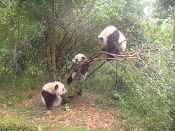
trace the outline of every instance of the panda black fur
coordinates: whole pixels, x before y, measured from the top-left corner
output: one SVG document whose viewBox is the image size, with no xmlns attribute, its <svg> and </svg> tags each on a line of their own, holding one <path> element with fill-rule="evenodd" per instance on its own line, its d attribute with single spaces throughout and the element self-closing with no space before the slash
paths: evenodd
<svg viewBox="0 0 175 131">
<path fill-rule="evenodd" d="M 53 106 L 54 107 L 59 106 L 59 105 L 67 103 L 67 100 L 62 99 L 61 95 L 65 94 L 67 92 L 65 88 L 64 89 L 64 85 L 60 82 L 56 81 L 55 82 L 51 82 L 44 85 L 41 92 L 41 98 L 44 105 L 46 105 L 46 109 L 51 110 Z"/>
<path fill-rule="evenodd" d="M 79 54 L 76 55 L 72 61 L 73 63 L 72 70 L 74 67 L 74 66 L 79 65 L 82 61 L 86 60 L 86 59 L 85 55 L 79 53 Z M 79 72 L 75 69 L 77 68 L 75 68 L 73 74 L 68 78 L 67 83 L 68 84 L 70 85 L 75 77 L 78 73 Z M 88 64 L 84 66 L 81 72 L 81 73 L 84 77 L 82 81 L 86 78 L 88 70 L 89 65 Z"/>
<path fill-rule="evenodd" d="M 114 53 L 119 54 L 119 52 L 121 52 L 125 50 L 126 46 L 126 40 L 125 36 L 115 27 L 113 26 L 109 26 L 107 27 L 100 33 L 98 37 L 99 43 L 100 43 L 102 47 L 102 51 L 107 51 L 109 53 Z M 108 57 L 113 57 L 110 55 L 108 55 Z"/>
</svg>

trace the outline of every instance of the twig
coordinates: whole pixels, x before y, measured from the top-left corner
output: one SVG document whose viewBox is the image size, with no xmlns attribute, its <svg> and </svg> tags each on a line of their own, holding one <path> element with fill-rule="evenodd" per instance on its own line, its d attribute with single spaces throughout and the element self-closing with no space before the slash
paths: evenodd
<svg viewBox="0 0 175 131">
<path fill-rule="evenodd" d="M 128 40 L 130 39 L 128 38 L 126 38 L 126 39 L 119 43 L 118 42 L 119 45 Z"/>
<path fill-rule="evenodd" d="M 90 76 L 102 66 L 108 61 L 105 61 L 101 64 L 94 70 L 87 76 L 89 77 Z"/>
</svg>

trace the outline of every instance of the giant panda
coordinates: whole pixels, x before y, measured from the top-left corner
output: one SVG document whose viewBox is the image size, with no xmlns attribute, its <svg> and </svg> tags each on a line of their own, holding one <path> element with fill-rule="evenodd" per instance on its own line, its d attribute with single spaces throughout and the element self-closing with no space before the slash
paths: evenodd
<svg viewBox="0 0 175 131">
<path fill-rule="evenodd" d="M 72 62 L 73 62 L 72 70 L 74 67 L 74 66 L 79 65 L 82 61 L 86 60 L 86 59 L 85 55 L 84 55 L 80 53 L 79 53 L 73 58 Z M 83 77 L 82 81 L 84 81 L 87 75 L 89 64 L 86 64 L 83 68 L 80 73 L 84 76 Z M 75 67 L 74 71 L 70 77 L 68 78 L 67 83 L 69 85 L 70 85 L 75 77 L 78 73 L 77 69 Z"/>
<path fill-rule="evenodd" d="M 66 93 L 67 91 L 64 87 L 64 86 L 61 82 L 55 81 L 56 82 L 51 82 L 44 85 L 41 92 L 41 98 L 44 105 L 46 105 L 46 109 L 49 110 L 53 109 L 51 108 L 54 107 L 59 106 L 59 105 L 67 103 L 67 100 L 63 100 L 61 96 L 62 95 Z"/>
<path fill-rule="evenodd" d="M 121 52 L 125 50 L 126 46 L 127 42 L 126 44 L 126 40 L 125 36 L 115 27 L 113 26 L 109 26 L 107 27 L 100 33 L 98 37 L 97 37 L 99 42 L 102 47 L 102 51 L 107 51 L 109 53 L 114 53 L 119 54 L 119 52 Z M 110 55 L 108 55 L 108 57 L 113 57 Z"/>
</svg>

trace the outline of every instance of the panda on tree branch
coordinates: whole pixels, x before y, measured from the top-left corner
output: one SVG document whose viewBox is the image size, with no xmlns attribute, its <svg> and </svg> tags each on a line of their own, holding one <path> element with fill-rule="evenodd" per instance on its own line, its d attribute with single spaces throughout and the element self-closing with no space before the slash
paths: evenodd
<svg viewBox="0 0 175 131">
<path fill-rule="evenodd" d="M 84 65 L 80 71 L 79 70 L 77 67 L 79 65 L 84 61 L 86 60 L 86 59 L 85 55 L 79 53 L 79 54 L 76 55 L 72 61 L 73 63 L 72 70 L 74 67 L 74 71 L 70 77 L 68 78 L 67 83 L 69 86 L 75 78 L 78 73 L 80 73 L 84 76 L 83 77 L 82 81 L 84 81 L 87 75 L 89 64 Z"/>
<path fill-rule="evenodd" d="M 113 26 L 109 26 L 107 27 L 100 33 L 98 37 L 97 37 L 99 42 L 102 47 L 102 51 L 107 51 L 108 53 L 119 54 L 119 52 L 121 52 L 125 50 L 126 46 L 126 40 L 125 36 L 115 27 Z M 112 55 L 108 55 L 108 57 L 113 58 L 113 56 Z"/>
<path fill-rule="evenodd" d="M 68 85 L 70 85 L 74 79 L 77 79 L 77 77 L 80 73 L 82 75 L 81 82 L 84 81 L 87 75 L 89 64 L 89 63 L 81 65 L 84 61 L 85 63 L 85 60 L 87 60 L 85 56 L 85 55 L 79 53 L 79 54 L 76 55 L 72 61 L 73 63 L 72 70 L 73 70 L 72 74 L 68 77 L 67 82 Z M 80 88 L 79 91 L 78 90 L 77 95 L 80 95 L 81 97 L 82 91 Z"/>
</svg>

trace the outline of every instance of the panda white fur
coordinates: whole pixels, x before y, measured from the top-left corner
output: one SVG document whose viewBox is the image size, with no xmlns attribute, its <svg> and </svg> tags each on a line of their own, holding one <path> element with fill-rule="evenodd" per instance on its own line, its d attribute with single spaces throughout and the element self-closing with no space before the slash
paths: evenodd
<svg viewBox="0 0 175 131">
<path fill-rule="evenodd" d="M 83 61 L 87 59 L 86 58 L 85 55 L 84 55 L 80 53 L 76 55 L 72 61 L 73 63 L 72 70 L 74 67 L 75 66 L 79 64 Z M 83 81 L 84 81 L 87 75 L 88 69 L 89 64 L 88 66 L 88 64 L 84 66 L 81 72 L 81 73 L 83 76 L 82 82 Z M 78 73 L 75 68 L 74 71 L 72 75 L 68 78 L 67 83 L 68 84 L 70 85 L 73 80 Z"/>
<path fill-rule="evenodd" d="M 65 104 L 65 100 L 64 102 L 63 99 L 62 100 L 61 95 L 65 94 L 67 92 L 65 88 L 64 89 L 64 85 L 60 82 L 56 81 L 55 82 L 51 82 L 44 85 L 42 89 L 41 96 L 42 101 L 45 106 L 46 104 L 46 109 L 51 110 L 53 106 L 54 107 L 59 106 L 59 105 L 64 104 Z"/>
<path fill-rule="evenodd" d="M 121 52 L 125 50 L 126 46 L 127 42 L 126 44 L 126 40 L 125 36 L 115 27 L 113 26 L 109 26 L 107 27 L 99 34 L 98 38 L 99 42 L 102 47 L 102 51 L 107 51 L 109 53 L 114 53 L 119 54 L 119 52 Z M 109 54 L 108 57 L 111 57 Z"/>
</svg>

